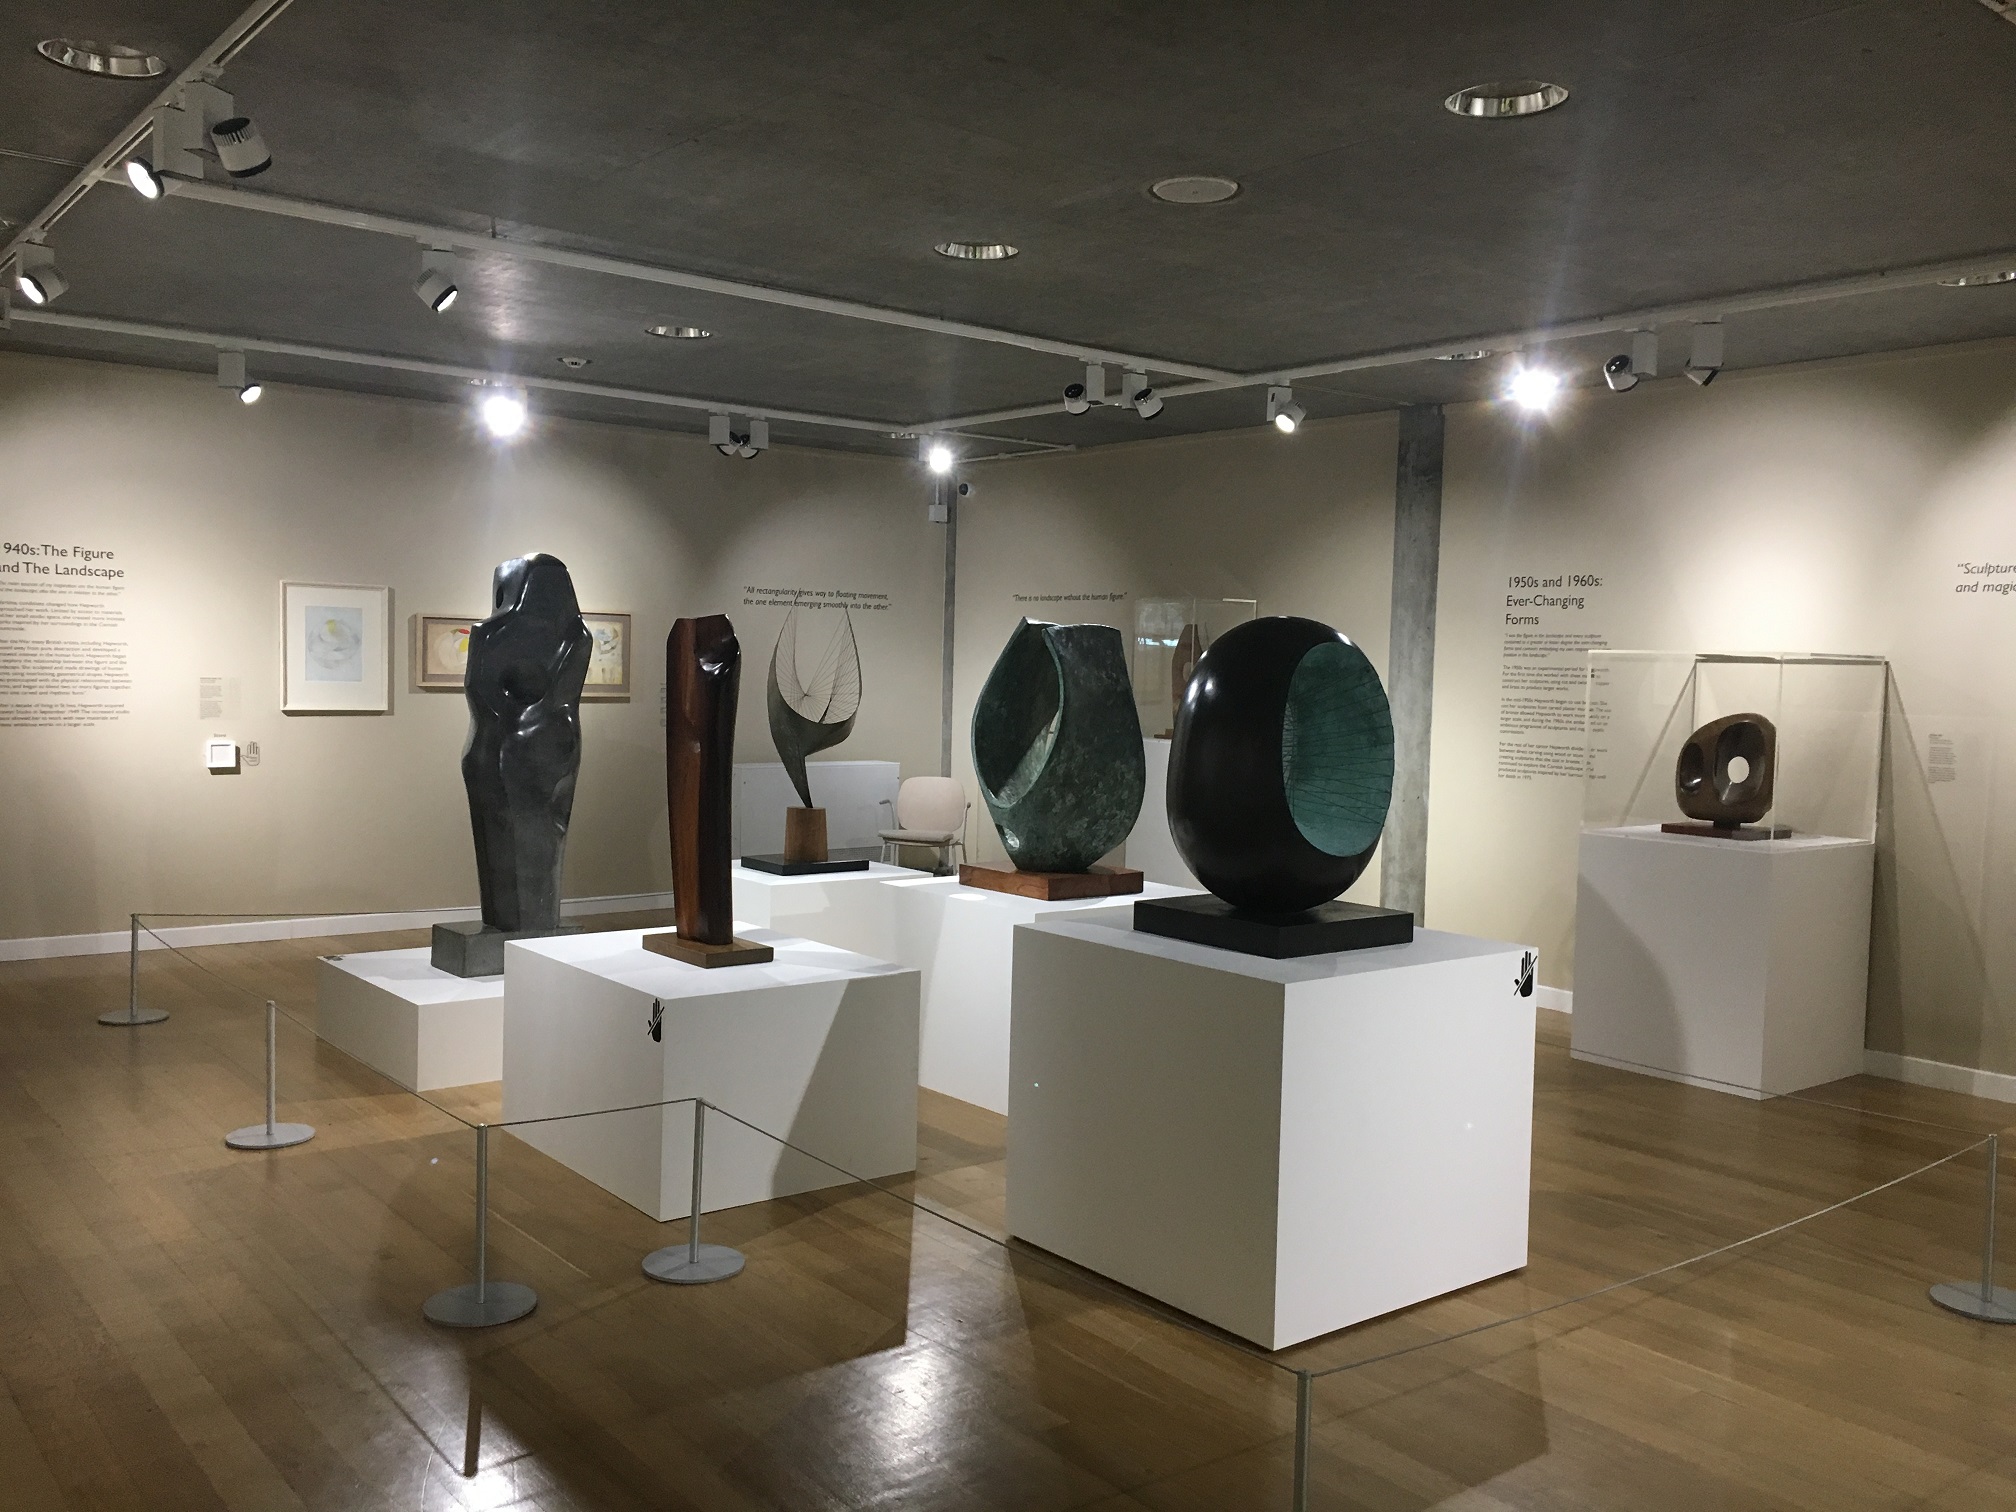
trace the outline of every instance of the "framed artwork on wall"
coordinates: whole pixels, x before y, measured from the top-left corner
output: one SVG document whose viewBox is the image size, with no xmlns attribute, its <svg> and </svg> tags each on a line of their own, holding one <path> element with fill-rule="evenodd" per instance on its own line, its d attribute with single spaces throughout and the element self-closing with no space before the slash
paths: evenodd
<svg viewBox="0 0 2016 1512">
<path fill-rule="evenodd" d="M 632 616 L 627 613 L 583 613 L 582 618 L 593 638 L 591 661 L 583 693 L 583 701 L 626 701 L 631 697 L 632 674 Z"/>
<path fill-rule="evenodd" d="M 417 691 L 461 691 L 465 682 L 470 631 L 481 616 L 414 614 L 411 619 L 410 670 L 412 687 Z"/>
<path fill-rule="evenodd" d="M 389 670 L 390 589 L 382 587 L 283 582 L 283 712 L 388 712 L 390 705 Z"/>
</svg>

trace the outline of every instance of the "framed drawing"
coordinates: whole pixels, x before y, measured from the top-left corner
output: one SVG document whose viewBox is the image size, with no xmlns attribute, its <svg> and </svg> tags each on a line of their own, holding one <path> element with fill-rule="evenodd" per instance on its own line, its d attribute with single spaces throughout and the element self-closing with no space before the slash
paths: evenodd
<svg viewBox="0 0 2016 1512">
<path fill-rule="evenodd" d="M 584 701 L 627 701 L 631 695 L 632 673 L 632 616 L 627 613 L 583 613 L 582 618 L 593 638 L 593 650 L 583 694 Z"/>
<path fill-rule="evenodd" d="M 389 667 L 390 589 L 381 587 L 283 582 L 283 712 L 387 712 L 390 707 Z"/>
<path fill-rule="evenodd" d="M 410 671 L 412 686 L 417 691 L 459 691 L 464 687 L 470 630 L 481 616 L 463 616 L 416 614 L 411 619 Z"/>
</svg>

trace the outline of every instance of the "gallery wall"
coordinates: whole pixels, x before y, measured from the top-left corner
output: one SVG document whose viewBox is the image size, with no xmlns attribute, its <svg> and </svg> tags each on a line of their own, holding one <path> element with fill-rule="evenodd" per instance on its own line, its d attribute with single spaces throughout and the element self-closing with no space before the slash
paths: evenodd
<svg viewBox="0 0 2016 1512">
<path fill-rule="evenodd" d="M 669 887 L 660 702 L 666 630 L 679 614 L 729 612 L 745 647 L 738 759 L 773 760 L 763 708 L 764 671 L 791 593 L 850 605 L 867 675 L 861 718 L 842 755 L 900 761 L 906 773 L 938 770 L 943 543 L 913 464 L 781 446 L 751 463 L 722 457 L 700 440 L 639 429 L 541 418 L 515 446 L 493 445 L 457 406 L 277 386 L 248 408 L 201 376 L 28 356 L 0 355 L 0 541 L 112 554 L 34 558 L 39 564 L 121 571 L 122 578 L 36 575 L 20 552 L 0 556 L 0 802 L 8 865 L 0 868 L 0 940 L 123 929 L 129 910 L 282 912 L 430 908 L 474 903 L 475 877 L 458 762 L 468 716 L 460 694 L 410 690 L 407 628 L 412 613 L 485 614 L 498 561 L 540 549 L 568 562 L 584 609 L 632 613 L 636 640 L 632 700 L 583 706 L 584 754 L 565 882 L 569 897 L 627 895 Z M 393 710 L 388 714 L 281 714 L 280 586 L 284 579 L 391 588 Z M 214 733 L 258 746 L 258 764 L 226 776 L 204 770 L 200 742 Z M 808 646 L 837 614 L 807 610 Z"/>
</svg>

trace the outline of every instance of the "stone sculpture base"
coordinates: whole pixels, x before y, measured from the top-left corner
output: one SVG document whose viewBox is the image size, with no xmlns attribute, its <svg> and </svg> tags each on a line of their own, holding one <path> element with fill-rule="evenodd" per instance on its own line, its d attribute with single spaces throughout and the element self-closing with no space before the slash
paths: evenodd
<svg viewBox="0 0 2016 1512">
<path fill-rule="evenodd" d="M 1411 943 L 1414 936 L 1414 917 L 1410 912 L 1332 901 L 1300 914 L 1278 917 L 1244 914 L 1213 895 L 1197 895 L 1135 903 L 1133 913 L 1134 930 L 1250 955 L 1286 959 Z"/>
<path fill-rule="evenodd" d="M 1146 878 L 1141 870 L 1095 866 L 1083 872 L 1044 872 L 1011 870 L 962 863 L 958 873 L 960 885 L 1044 901 L 1062 901 L 1132 894 L 1142 892 Z"/>
<path fill-rule="evenodd" d="M 503 974 L 505 946 L 508 941 L 551 937 L 576 931 L 573 925 L 554 930 L 503 931 L 475 922 L 436 924 L 432 927 L 430 962 L 433 968 L 463 978 L 494 976 Z"/>
<path fill-rule="evenodd" d="M 763 964 L 773 961 L 775 952 L 771 946 L 736 938 L 722 945 L 684 939 L 675 931 L 644 932 L 640 942 L 643 949 L 694 966 L 707 968 Z"/>
<path fill-rule="evenodd" d="M 1794 833 L 1790 828 L 1749 825 L 1731 828 L 1705 823 L 1667 822 L 1660 826 L 1661 832 L 1684 835 L 1743 841 L 1773 840 L 1790 838 Z"/>
<path fill-rule="evenodd" d="M 831 859 L 809 860 L 794 859 L 786 853 L 748 854 L 740 858 L 741 864 L 750 869 L 781 876 L 794 876 L 866 871 L 871 867 L 868 859 Z"/>
</svg>

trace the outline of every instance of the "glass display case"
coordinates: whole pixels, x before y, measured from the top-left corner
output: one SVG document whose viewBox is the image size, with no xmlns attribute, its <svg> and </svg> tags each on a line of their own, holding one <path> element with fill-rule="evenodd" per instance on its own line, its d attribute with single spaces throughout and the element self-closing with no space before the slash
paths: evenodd
<svg viewBox="0 0 2016 1512">
<path fill-rule="evenodd" d="M 1200 656 L 1217 637 L 1235 625 L 1258 616 L 1258 602 L 1254 599 L 1185 597 L 1142 598 L 1135 601 L 1132 670 L 1134 693 L 1143 733 L 1154 739 L 1172 736 L 1175 711 Z"/>
<path fill-rule="evenodd" d="M 1739 839 L 1799 836 L 1874 840 L 1888 662 L 1875 656 L 1804 654 L 1719 654 L 1600 650 L 1590 652 L 1585 685 L 1585 830 L 1643 826 Z"/>
</svg>

